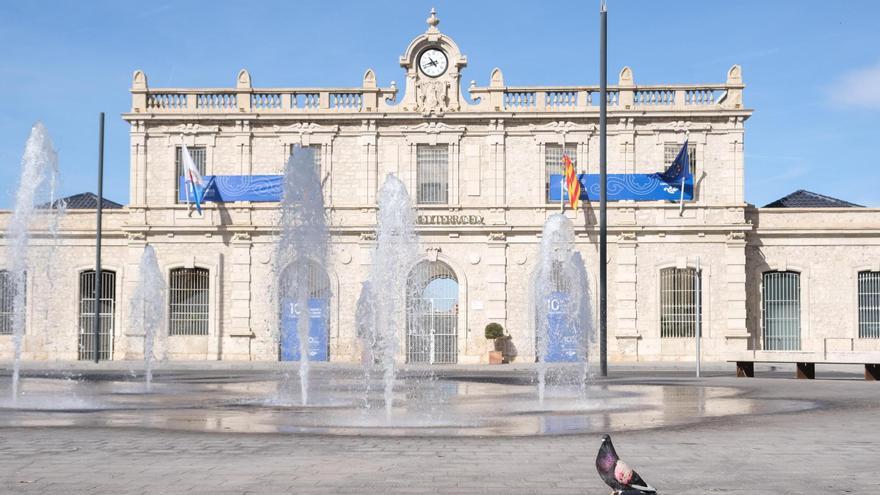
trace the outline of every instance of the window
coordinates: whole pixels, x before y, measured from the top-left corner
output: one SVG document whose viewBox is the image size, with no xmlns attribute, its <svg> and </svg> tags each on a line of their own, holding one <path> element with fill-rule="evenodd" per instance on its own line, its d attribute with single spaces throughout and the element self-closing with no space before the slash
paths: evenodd
<svg viewBox="0 0 880 495">
<path fill-rule="evenodd" d="M 322 149 L 322 145 L 318 144 L 314 144 L 302 147 L 313 151 L 314 164 L 315 170 L 320 180 L 322 180 L 321 173 L 322 158 L 321 155 Z M 295 150 L 296 146 L 292 145 L 290 147 L 290 153 L 292 156 Z"/>
<path fill-rule="evenodd" d="M 79 321 L 78 360 L 93 360 L 95 355 L 94 338 L 95 295 L 96 283 L 95 270 L 88 270 L 80 273 L 79 284 Z M 101 274 L 100 316 L 99 360 L 108 360 L 112 358 L 113 338 L 115 327 L 115 272 L 102 269 Z"/>
<path fill-rule="evenodd" d="M 575 144 L 569 144 L 564 146 L 557 144 L 545 144 L 545 197 L 547 202 L 550 203 L 550 177 L 555 174 L 564 175 L 563 154 L 567 154 L 577 169 L 577 150 Z"/>
<path fill-rule="evenodd" d="M 178 203 L 187 203 L 185 195 L 182 200 L 180 195 L 181 179 L 184 175 L 182 155 L 182 146 L 177 146 L 175 154 L 175 166 L 176 172 L 175 197 Z M 199 172 L 203 177 L 206 173 L 206 149 L 202 146 L 190 147 L 187 148 Z"/>
<path fill-rule="evenodd" d="M 170 281 L 169 335 L 208 335 L 209 309 L 209 270 L 201 268 L 179 268 L 171 270 Z"/>
<path fill-rule="evenodd" d="M 702 276 L 693 268 L 666 268 L 661 270 L 661 338 L 695 338 L 697 318 L 702 318 L 701 314 L 697 315 L 697 307 L 701 300 L 701 293 L 698 293 L 696 287 L 697 277 Z M 700 304 L 700 314 L 703 310 Z"/>
<path fill-rule="evenodd" d="M 14 333 L 15 317 L 15 297 L 16 293 L 15 280 L 13 273 L 6 270 L 0 270 L 0 335 L 11 335 Z M 23 278 L 26 281 L 26 272 Z"/>
<path fill-rule="evenodd" d="M 796 272 L 784 271 L 782 272 L 767 272 L 763 273 L 762 296 L 762 313 L 764 350 L 800 350 L 800 274 Z"/>
<path fill-rule="evenodd" d="M 676 158 L 682 147 L 682 143 L 664 143 L 664 161 L 663 170 L 665 170 Z M 691 174 L 696 178 L 696 166 L 697 162 L 696 157 L 696 147 L 695 143 L 689 143 L 688 147 L 689 169 Z"/>
<path fill-rule="evenodd" d="M 417 145 L 417 204 L 448 204 L 448 145 Z"/>
<path fill-rule="evenodd" d="M 880 272 L 876 271 L 863 271 L 858 273 L 858 290 L 859 338 L 880 338 Z"/>
</svg>

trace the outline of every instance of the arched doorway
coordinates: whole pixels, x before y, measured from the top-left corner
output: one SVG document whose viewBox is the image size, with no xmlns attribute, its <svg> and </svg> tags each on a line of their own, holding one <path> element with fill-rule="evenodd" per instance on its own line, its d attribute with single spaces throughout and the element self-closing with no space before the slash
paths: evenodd
<svg viewBox="0 0 880 495">
<path fill-rule="evenodd" d="M 309 361 L 327 361 L 329 357 L 330 313 L 329 308 L 331 293 L 330 279 L 325 269 L 313 261 L 302 260 L 293 262 L 284 269 L 278 283 L 278 296 L 280 316 L 280 339 L 279 356 L 282 361 L 300 361 L 300 348 L 298 328 L 299 319 L 302 313 L 299 306 L 300 288 L 304 288 L 307 292 L 303 295 L 307 301 L 309 324 Z"/>
<path fill-rule="evenodd" d="M 458 279 L 450 266 L 440 261 L 421 261 L 410 272 L 407 284 L 407 363 L 453 364 L 457 362 L 459 302 L 458 298 L 459 286 Z"/>
<path fill-rule="evenodd" d="M 95 310 L 99 307 L 100 321 L 101 325 L 99 339 L 98 360 L 112 360 L 113 340 L 115 332 L 115 309 L 116 305 L 115 292 L 116 272 L 102 269 L 101 274 L 101 292 L 98 306 L 95 301 L 96 275 L 95 270 L 88 270 L 80 272 L 79 281 L 79 313 L 78 360 L 95 360 L 95 344 L 94 340 L 95 318 Z"/>
</svg>

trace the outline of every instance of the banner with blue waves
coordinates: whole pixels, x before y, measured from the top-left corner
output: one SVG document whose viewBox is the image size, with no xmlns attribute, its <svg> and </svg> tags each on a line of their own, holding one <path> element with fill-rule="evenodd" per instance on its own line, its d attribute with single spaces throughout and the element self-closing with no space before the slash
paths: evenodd
<svg viewBox="0 0 880 495">
<path fill-rule="evenodd" d="M 654 173 L 650 174 L 607 174 L 607 199 L 611 201 L 632 200 L 638 201 L 659 200 L 679 201 L 681 197 L 681 182 L 675 183 L 668 183 L 661 180 L 661 174 Z M 581 194 L 580 199 L 586 201 L 598 201 L 600 189 L 600 174 L 579 174 L 578 178 L 581 183 Z M 568 202 L 568 195 L 565 187 L 561 187 L 565 180 L 563 174 L 552 174 L 550 178 L 549 191 L 549 201 L 556 202 L 563 200 Z M 684 200 L 693 200 L 693 176 L 687 176 L 684 185 Z"/>
<path fill-rule="evenodd" d="M 210 185 L 204 193 L 204 201 L 221 202 L 250 201 L 255 202 L 280 202 L 282 193 L 282 175 L 216 175 L 216 176 L 203 176 L 204 182 Z M 186 201 L 185 177 L 179 177 L 179 201 Z"/>
</svg>

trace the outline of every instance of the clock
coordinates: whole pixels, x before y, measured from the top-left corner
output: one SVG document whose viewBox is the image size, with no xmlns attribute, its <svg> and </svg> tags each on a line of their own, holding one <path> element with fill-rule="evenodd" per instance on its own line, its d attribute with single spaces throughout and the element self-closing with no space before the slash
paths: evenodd
<svg viewBox="0 0 880 495">
<path fill-rule="evenodd" d="M 418 60 L 419 69 L 427 76 L 432 77 L 438 77 L 445 73 L 448 66 L 448 60 L 446 54 L 438 48 L 429 48 L 421 53 Z"/>
</svg>

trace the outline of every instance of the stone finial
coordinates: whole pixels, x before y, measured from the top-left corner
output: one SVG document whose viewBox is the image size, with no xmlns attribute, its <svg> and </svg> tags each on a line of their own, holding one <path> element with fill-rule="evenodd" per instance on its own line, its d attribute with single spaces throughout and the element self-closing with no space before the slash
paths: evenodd
<svg viewBox="0 0 880 495">
<path fill-rule="evenodd" d="M 742 79 L 742 70 L 740 65 L 736 64 L 729 69 L 727 76 L 727 84 L 742 84 L 743 80 Z"/>
<path fill-rule="evenodd" d="M 141 70 L 136 70 L 133 74 L 132 85 L 132 89 L 139 90 L 146 90 L 148 87 L 146 74 Z"/>
<path fill-rule="evenodd" d="M 241 69 L 238 74 L 237 81 L 237 89 L 249 89 L 252 87 L 251 82 L 251 77 L 249 73 L 246 69 Z"/>
<path fill-rule="evenodd" d="M 430 16 L 426 21 L 429 26 L 428 32 L 435 32 L 439 31 L 437 27 L 440 22 L 438 17 L 437 17 L 435 8 L 431 7 Z"/>
<path fill-rule="evenodd" d="M 490 75 L 490 87 L 503 87 L 504 85 L 503 76 L 502 71 L 498 68 L 494 68 Z"/>
<path fill-rule="evenodd" d="M 371 69 L 367 69 L 363 77 L 363 88 L 376 88 L 377 86 L 375 72 Z"/>
<path fill-rule="evenodd" d="M 626 66 L 620 71 L 619 78 L 619 86 L 631 86 L 634 84 L 633 77 L 633 72 L 631 68 Z"/>
</svg>

